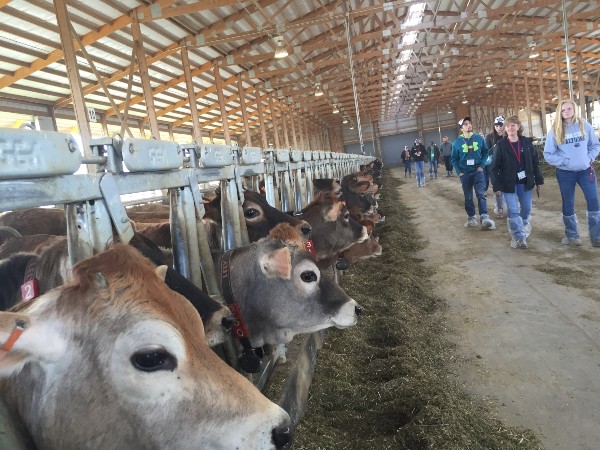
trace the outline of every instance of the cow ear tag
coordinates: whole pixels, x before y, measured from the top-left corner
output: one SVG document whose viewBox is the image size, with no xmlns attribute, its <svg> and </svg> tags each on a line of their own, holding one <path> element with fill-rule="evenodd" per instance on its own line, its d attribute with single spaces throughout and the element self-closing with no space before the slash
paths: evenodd
<svg viewBox="0 0 600 450">
<path fill-rule="evenodd" d="M 39 295 L 38 280 L 34 278 L 31 278 L 21 285 L 21 293 L 22 301 L 29 301 L 35 298 Z"/>
<path fill-rule="evenodd" d="M 344 270 L 348 269 L 349 265 L 348 261 L 346 258 L 342 257 L 340 257 L 337 262 L 336 265 L 336 269 L 340 270 Z"/>
<path fill-rule="evenodd" d="M 238 361 L 241 369 L 248 373 L 256 373 L 260 371 L 261 367 L 261 359 L 257 355 L 253 349 L 244 349 L 241 356 Z"/>
</svg>

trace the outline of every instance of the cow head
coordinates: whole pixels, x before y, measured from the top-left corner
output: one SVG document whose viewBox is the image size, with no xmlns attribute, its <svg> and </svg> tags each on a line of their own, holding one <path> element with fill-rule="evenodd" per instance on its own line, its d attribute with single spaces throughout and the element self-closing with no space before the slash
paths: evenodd
<svg viewBox="0 0 600 450">
<path fill-rule="evenodd" d="M 265 238 L 244 248 L 236 249 L 231 256 L 231 286 L 235 298 L 239 303 L 253 346 L 261 346 L 265 344 L 277 345 L 289 342 L 297 333 L 307 333 L 333 326 L 342 328 L 354 325 L 357 321 L 360 310 L 358 304 L 345 293 L 331 277 L 323 275 L 313 260 L 310 253 L 298 244 L 298 238 L 282 241 L 281 236 L 289 235 L 289 230 L 281 233 L 276 230 L 280 227 L 291 229 L 290 225 L 282 224 L 275 229 L 272 237 Z"/>
<path fill-rule="evenodd" d="M 303 211 L 303 216 L 311 225 L 313 230 L 312 238 L 318 260 L 325 260 L 337 256 L 337 253 L 347 248 L 355 243 L 364 241 L 368 237 L 366 228 L 351 218 L 346 204 L 333 194 L 319 194 Z"/>
<path fill-rule="evenodd" d="M 271 206 L 261 194 L 253 191 L 244 190 L 244 194 L 243 211 L 249 239 L 254 242 L 261 238 L 268 236 L 270 230 L 280 223 L 287 223 L 298 229 L 298 230 L 305 240 L 309 239 L 311 232 L 311 227 L 306 221 L 295 218 Z M 221 197 L 219 192 L 212 201 L 205 203 L 205 209 L 206 213 L 205 218 L 219 224 L 223 223 L 222 222 L 220 206 Z"/>
<path fill-rule="evenodd" d="M 0 361 L 0 390 L 10 408 L 19 412 L 37 448 L 245 448 L 272 449 L 286 439 L 290 418 L 282 409 L 268 400 L 247 380 L 227 365 L 205 345 L 201 319 L 191 305 L 164 285 L 164 265 L 156 269 L 131 246 L 117 244 L 111 249 L 77 264 L 73 269 L 75 280 L 13 311 L 0 313 L 0 342 L 6 342 L 20 327 L 23 333 Z"/>
</svg>

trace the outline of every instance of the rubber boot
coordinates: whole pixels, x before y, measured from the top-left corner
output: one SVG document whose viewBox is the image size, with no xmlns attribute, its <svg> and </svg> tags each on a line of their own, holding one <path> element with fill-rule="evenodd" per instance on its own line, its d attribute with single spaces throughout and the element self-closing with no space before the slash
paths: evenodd
<svg viewBox="0 0 600 450">
<path fill-rule="evenodd" d="M 587 211 L 587 215 L 588 223 L 590 238 L 593 247 L 600 247 L 600 211 Z"/>
<path fill-rule="evenodd" d="M 517 241 L 526 238 L 526 234 L 524 229 L 522 217 L 518 216 L 516 217 L 511 217 L 507 218 L 508 228 L 512 238 Z M 512 240 L 511 243 L 512 245 Z"/>
<path fill-rule="evenodd" d="M 525 238 L 528 238 L 530 235 L 532 230 L 531 221 L 531 217 L 530 215 L 526 218 L 528 219 L 523 219 L 523 226 L 525 233 Z"/>
<path fill-rule="evenodd" d="M 578 225 L 578 221 L 575 213 L 574 215 L 568 216 L 563 215 L 563 222 L 565 226 L 565 236 L 561 242 L 564 245 L 570 245 L 581 246 L 582 244 L 579 236 Z"/>
</svg>

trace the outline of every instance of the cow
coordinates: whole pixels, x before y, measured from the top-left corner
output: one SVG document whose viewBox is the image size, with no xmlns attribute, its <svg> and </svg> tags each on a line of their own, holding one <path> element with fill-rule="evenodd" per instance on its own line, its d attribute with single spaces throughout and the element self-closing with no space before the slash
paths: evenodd
<svg viewBox="0 0 600 450">
<path fill-rule="evenodd" d="M 18 231 L 10 227 L 6 226 L 0 226 L 0 245 L 12 238 L 15 237 L 20 237 L 21 235 Z"/>
<path fill-rule="evenodd" d="M 355 244 L 343 252 L 343 256 L 350 264 L 354 264 L 359 261 L 365 259 L 382 255 L 382 248 L 379 242 L 379 238 L 370 235 L 368 239 L 360 243 Z"/>
<path fill-rule="evenodd" d="M 68 268 L 68 257 L 67 242 L 65 237 L 43 235 L 41 236 L 34 235 L 14 239 L 0 247 L 0 254 L 4 259 L 0 261 L 0 279 L 4 280 L 0 293 L 0 309 L 6 310 L 21 300 L 21 286 L 25 284 L 27 267 L 31 261 L 33 271 L 32 275 L 38 285 L 38 293 L 42 294 L 70 280 L 71 273 Z M 136 233 L 128 243 L 137 249 L 157 266 L 168 265 L 164 281 L 169 287 L 189 300 L 200 315 L 203 321 L 207 343 L 211 347 L 224 342 L 233 319 L 228 308 L 211 298 L 199 288 L 169 266 L 163 252 L 151 241 Z M 47 236 L 48 245 L 42 245 L 39 241 L 42 236 Z M 12 252 L 10 253 L 3 248 L 10 244 Z"/>
<path fill-rule="evenodd" d="M 313 179 L 313 186 L 314 194 L 316 195 L 320 193 L 333 193 L 340 196 L 342 192 L 341 187 L 340 180 L 338 179 L 326 178 L 328 179 Z"/>
<path fill-rule="evenodd" d="M 354 244 L 365 240 L 368 236 L 366 228 L 351 218 L 345 203 L 335 195 L 330 193 L 317 195 L 314 200 L 302 210 L 302 217 L 312 226 L 312 240 L 318 264 L 321 269 L 328 267 L 337 259 L 338 252 L 342 251 Z"/>
<path fill-rule="evenodd" d="M 8 312 L 0 312 L 0 342 L 5 343 L 0 352 L 0 392 L 12 414 L 22 421 L 36 448 L 43 449 L 67 449 L 90 448 L 123 449 L 129 448 L 176 449 L 206 448 L 217 449 L 280 449 L 290 443 L 290 418 L 286 412 L 263 396 L 248 380 L 227 365 L 206 346 L 200 317 L 191 305 L 163 284 L 165 265 L 156 268 L 133 247 L 116 243 L 112 248 L 74 265 L 72 281 Z"/>
<path fill-rule="evenodd" d="M 323 275 L 309 253 L 303 246 L 300 239 L 289 224 L 284 223 L 277 226 L 269 236 L 247 246 L 229 251 L 230 285 L 233 299 L 238 303 L 253 347 L 260 347 L 267 344 L 275 346 L 289 343 L 296 334 L 313 332 L 330 327 L 345 328 L 356 324 L 362 310 L 356 301 L 349 297 L 329 275 Z"/>
<path fill-rule="evenodd" d="M 16 230 L 23 236 L 37 234 L 66 235 L 67 229 L 65 214 L 62 209 L 54 208 L 32 208 L 10 211 L 0 216 L 0 225 L 10 227 Z"/>
</svg>

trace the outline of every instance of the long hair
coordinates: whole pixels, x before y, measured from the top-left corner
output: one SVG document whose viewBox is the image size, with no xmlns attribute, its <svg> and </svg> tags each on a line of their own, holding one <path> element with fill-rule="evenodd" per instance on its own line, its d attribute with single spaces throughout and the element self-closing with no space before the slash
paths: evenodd
<svg viewBox="0 0 600 450">
<path fill-rule="evenodd" d="M 585 139 L 585 121 L 580 117 L 577 105 L 576 106 L 575 102 L 569 99 L 565 99 L 560 102 L 559 103 L 556 110 L 556 114 L 554 122 L 552 129 L 554 133 L 556 144 L 564 144 L 565 142 L 564 121 L 562 117 L 562 106 L 566 103 L 571 103 L 574 110 L 573 123 L 578 123 L 582 137 Z"/>
<path fill-rule="evenodd" d="M 518 117 L 518 116 L 514 115 L 507 118 L 505 122 L 505 129 L 503 134 L 505 137 L 509 135 L 508 134 L 506 130 L 506 124 L 509 123 L 513 123 L 518 125 L 518 128 L 517 133 L 520 138 L 523 134 L 523 127 L 521 122 Z"/>
</svg>

